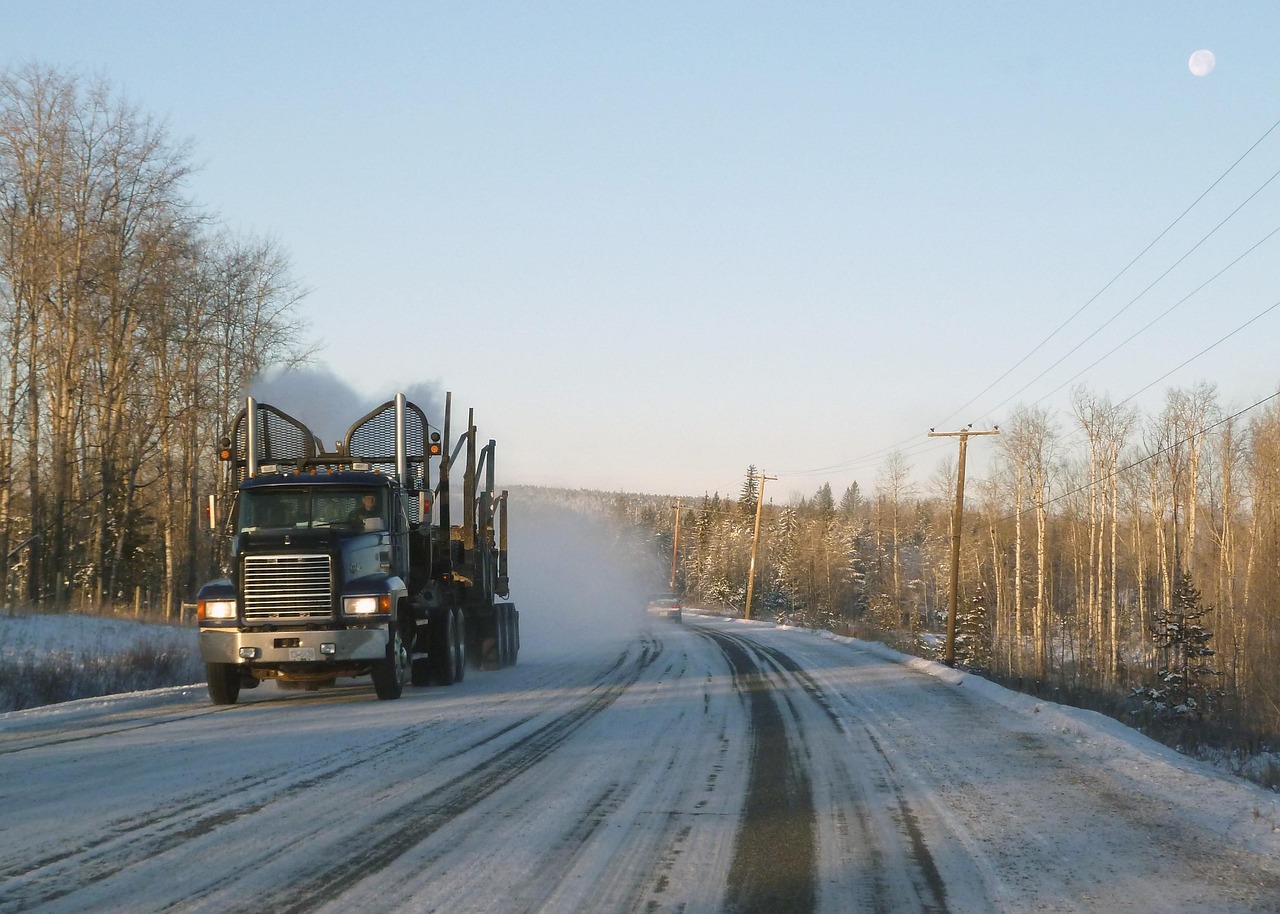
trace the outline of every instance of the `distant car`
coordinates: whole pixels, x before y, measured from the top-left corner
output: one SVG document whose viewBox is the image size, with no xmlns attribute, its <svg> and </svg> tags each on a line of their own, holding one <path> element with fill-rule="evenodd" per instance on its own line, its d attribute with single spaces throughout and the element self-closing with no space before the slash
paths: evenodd
<svg viewBox="0 0 1280 914">
<path fill-rule="evenodd" d="M 647 610 L 650 614 L 678 622 L 682 622 L 682 612 L 679 598 L 672 593 L 652 595 L 647 604 Z"/>
</svg>

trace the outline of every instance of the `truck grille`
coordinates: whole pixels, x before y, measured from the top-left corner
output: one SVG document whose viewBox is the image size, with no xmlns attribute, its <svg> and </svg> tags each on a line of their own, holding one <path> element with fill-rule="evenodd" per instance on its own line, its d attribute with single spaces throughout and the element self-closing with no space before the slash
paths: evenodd
<svg viewBox="0 0 1280 914">
<path fill-rule="evenodd" d="M 324 554 L 244 556 L 243 591 L 246 620 L 282 619 L 289 620 L 326 619 L 332 617 L 331 556 Z"/>
</svg>

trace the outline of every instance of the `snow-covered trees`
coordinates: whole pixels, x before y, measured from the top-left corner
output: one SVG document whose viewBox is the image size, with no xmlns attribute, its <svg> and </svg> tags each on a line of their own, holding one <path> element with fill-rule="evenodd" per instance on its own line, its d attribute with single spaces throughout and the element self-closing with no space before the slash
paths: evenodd
<svg viewBox="0 0 1280 914">
<path fill-rule="evenodd" d="M 1004 424 L 985 478 L 975 472 L 961 558 L 960 627 L 966 643 L 961 659 L 1014 681 L 1123 700 L 1134 686 L 1147 682 L 1169 696 L 1185 683 L 1201 683 L 1206 691 L 1177 697 L 1169 707 L 1203 708 L 1217 692 L 1229 692 L 1237 730 L 1280 735 L 1280 625 L 1274 624 L 1280 589 L 1280 405 L 1247 411 L 1248 419 L 1224 417 L 1211 386 L 1169 391 L 1162 410 L 1151 416 L 1081 388 L 1069 421 L 1038 407 L 1019 407 Z M 956 470 L 943 466 L 923 493 L 913 485 L 911 468 L 900 453 L 885 462 L 870 500 L 852 483 L 837 502 L 829 484 L 780 506 L 767 499 L 762 516 L 758 587 L 771 616 L 848 631 L 862 623 L 902 647 L 944 626 L 949 572 L 950 497 Z M 753 467 L 737 499 L 706 498 L 696 512 L 690 550 L 683 558 L 691 598 L 740 608 L 751 541 L 748 500 L 756 495 Z M 1206 582 L 1215 598 L 1203 610 L 1191 580 Z"/>
</svg>

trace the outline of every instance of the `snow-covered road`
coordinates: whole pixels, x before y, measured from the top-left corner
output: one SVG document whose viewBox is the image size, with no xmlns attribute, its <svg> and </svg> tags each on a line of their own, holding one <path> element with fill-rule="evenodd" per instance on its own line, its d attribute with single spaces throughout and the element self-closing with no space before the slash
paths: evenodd
<svg viewBox="0 0 1280 914">
<path fill-rule="evenodd" d="M 687 615 L 685 625 L 650 622 L 637 633 L 555 655 L 528 656 L 516 668 L 470 676 L 453 689 L 408 689 L 400 701 L 378 702 L 367 682 L 309 694 L 262 686 L 228 709 L 211 707 L 202 689 L 173 689 L 0 715 L 0 911 L 446 911 L 453 912 L 1280 911 L 1280 798 L 1151 744 L 1104 718 L 1018 696 L 952 670 L 815 633 Z"/>
</svg>

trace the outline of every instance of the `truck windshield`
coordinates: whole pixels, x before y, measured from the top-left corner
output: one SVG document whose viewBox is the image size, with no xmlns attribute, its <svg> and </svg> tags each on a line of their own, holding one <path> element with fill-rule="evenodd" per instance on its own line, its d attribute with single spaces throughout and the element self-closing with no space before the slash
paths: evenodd
<svg viewBox="0 0 1280 914">
<path fill-rule="evenodd" d="M 342 527 L 353 531 L 378 531 L 386 529 L 385 499 L 383 490 L 373 489 L 322 487 L 298 487 L 300 488 L 260 489 L 242 492 L 239 497 L 238 532 L 275 528 Z"/>
</svg>

